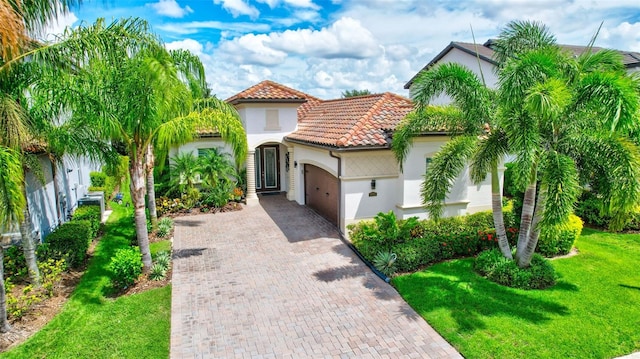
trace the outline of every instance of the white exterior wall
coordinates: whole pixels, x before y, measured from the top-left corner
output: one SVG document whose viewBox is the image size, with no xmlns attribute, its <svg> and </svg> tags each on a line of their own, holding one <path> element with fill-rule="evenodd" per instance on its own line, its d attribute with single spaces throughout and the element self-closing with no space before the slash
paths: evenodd
<svg viewBox="0 0 640 359">
<path fill-rule="evenodd" d="M 250 150 L 263 144 L 271 142 L 282 143 L 284 137 L 297 129 L 297 109 L 300 104 L 273 104 L 257 103 L 255 104 L 243 104 L 239 105 L 238 111 L 241 117 L 247 133 L 247 138 Z M 266 117 L 267 110 L 278 110 L 279 118 L 279 130 L 269 129 L 266 125 Z"/>
<path fill-rule="evenodd" d="M 453 48 L 440 59 L 436 65 L 437 66 L 444 63 L 457 63 L 466 67 L 476 74 L 481 81 L 483 74 L 487 85 L 490 88 L 495 88 L 498 81 L 497 76 L 494 71 L 494 66 L 481 58 L 479 66 L 477 57 L 455 48 Z M 441 95 L 432 100 L 430 104 L 437 105 L 442 105 L 451 103 L 450 97 Z M 480 70 L 480 69 L 482 69 L 482 75 Z"/>
</svg>

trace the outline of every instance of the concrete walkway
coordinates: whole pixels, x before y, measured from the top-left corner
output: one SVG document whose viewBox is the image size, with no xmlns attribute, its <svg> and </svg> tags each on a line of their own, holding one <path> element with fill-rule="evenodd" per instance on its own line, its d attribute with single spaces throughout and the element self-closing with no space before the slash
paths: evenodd
<svg viewBox="0 0 640 359">
<path fill-rule="evenodd" d="M 455 350 L 403 301 L 394 289 L 374 275 L 340 239 L 334 227 L 310 210 L 278 195 L 262 197 L 259 206 L 245 207 L 242 211 L 184 217 L 175 221 L 171 332 L 171 358 L 462 358 Z"/>
</svg>

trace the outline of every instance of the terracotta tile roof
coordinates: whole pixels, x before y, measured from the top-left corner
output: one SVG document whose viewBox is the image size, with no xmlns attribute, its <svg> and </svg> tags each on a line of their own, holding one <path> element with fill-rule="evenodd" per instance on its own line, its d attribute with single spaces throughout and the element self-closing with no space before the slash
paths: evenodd
<svg viewBox="0 0 640 359">
<path fill-rule="evenodd" d="M 427 64 L 421 70 L 426 70 L 442 59 L 448 52 L 455 48 L 474 56 L 478 55 L 483 60 L 497 66 L 497 62 L 493 59 L 494 55 L 494 51 L 491 46 L 495 40 L 489 40 L 482 45 L 473 43 L 459 42 L 452 42 L 446 47 Z M 615 50 L 622 54 L 624 67 L 631 68 L 640 67 L 640 53 L 635 52 Z M 588 46 L 567 45 L 559 44 L 560 47 L 578 56 L 588 50 Z M 411 85 L 420 72 L 419 72 L 407 82 L 404 87 L 405 89 L 409 89 Z M 592 47 L 592 51 L 597 52 L 605 48 L 600 47 Z"/>
<path fill-rule="evenodd" d="M 287 139 L 340 148 L 388 146 L 391 140 L 390 133 L 413 107 L 411 101 L 404 97 L 389 93 L 379 94 L 324 101 L 320 102 L 310 108 L 306 114 L 299 121 L 298 130 L 288 135 Z"/>
<path fill-rule="evenodd" d="M 265 80 L 244 90 L 239 93 L 228 98 L 225 101 L 233 105 L 244 103 L 263 103 L 267 102 L 288 103 L 303 103 L 298 108 L 298 116 L 299 118 L 311 108 L 323 100 L 278 83 L 269 80 Z"/>
</svg>

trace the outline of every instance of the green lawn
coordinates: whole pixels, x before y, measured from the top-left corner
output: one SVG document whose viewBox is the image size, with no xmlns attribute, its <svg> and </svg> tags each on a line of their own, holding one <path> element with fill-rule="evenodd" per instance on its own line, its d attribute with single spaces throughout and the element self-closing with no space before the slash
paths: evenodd
<svg viewBox="0 0 640 359">
<path fill-rule="evenodd" d="M 576 246 L 581 253 L 576 256 L 552 261 L 561 278 L 556 286 L 547 290 L 524 291 L 503 287 L 483 279 L 472 272 L 472 259 L 455 260 L 434 265 L 424 271 L 395 278 L 393 282 L 408 303 L 467 358 L 609 358 L 640 351 L 640 235 L 617 235 L 585 229 Z"/>
<path fill-rule="evenodd" d="M 59 315 L 25 343 L 10 351 L 2 354 L 1 358 L 168 358 L 169 354 L 171 291 L 170 286 L 115 299 L 109 297 L 109 280 L 106 266 L 116 250 L 127 246 L 130 238 L 135 236 L 132 214 L 132 209 L 114 204 L 114 210 L 106 225 L 105 234 L 99 243 L 89 266 L 77 288 Z M 154 245 L 154 250 L 166 249 L 167 244 L 163 242 Z"/>
</svg>

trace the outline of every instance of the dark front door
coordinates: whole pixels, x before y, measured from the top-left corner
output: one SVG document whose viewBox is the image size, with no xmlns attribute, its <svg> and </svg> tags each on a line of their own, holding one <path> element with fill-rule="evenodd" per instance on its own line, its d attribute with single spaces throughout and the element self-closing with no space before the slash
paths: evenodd
<svg viewBox="0 0 640 359">
<path fill-rule="evenodd" d="M 257 148 L 255 152 L 256 182 L 256 192 L 263 192 L 280 191 L 279 149 L 279 145 L 264 145 Z"/>
<path fill-rule="evenodd" d="M 314 210 L 335 225 L 338 226 L 338 179 L 326 171 L 316 166 L 305 164 L 305 171 L 304 175 L 305 181 L 305 197 L 306 205 Z"/>
</svg>

